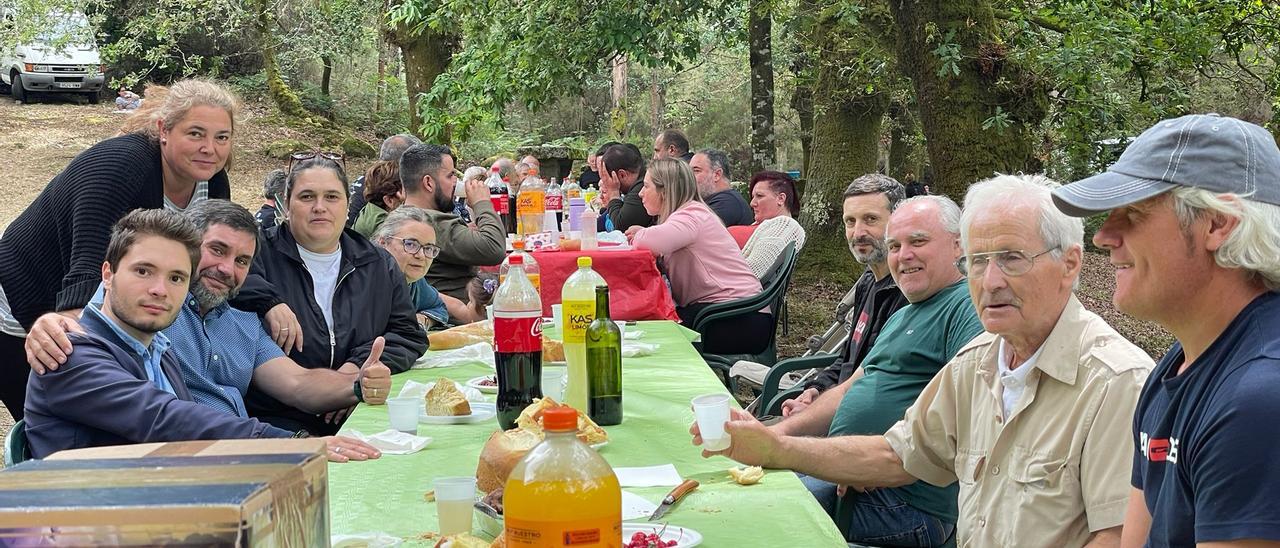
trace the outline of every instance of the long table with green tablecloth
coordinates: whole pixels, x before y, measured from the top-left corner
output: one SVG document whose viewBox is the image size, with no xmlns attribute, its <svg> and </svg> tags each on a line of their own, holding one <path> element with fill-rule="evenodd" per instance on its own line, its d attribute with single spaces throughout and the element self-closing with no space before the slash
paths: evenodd
<svg viewBox="0 0 1280 548">
<path fill-rule="evenodd" d="M 644 332 L 638 341 L 660 346 L 653 355 L 623 359 L 624 422 L 607 428 L 609 443 L 598 451 L 614 467 L 673 464 L 683 477 L 697 480 L 702 485 L 662 519 L 672 525 L 695 529 L 704 536 L 704 547 L 769 546 L 845 546 L 837 528 L 791 471 L 769 471 L 759 485 L 741 486 L 731 481 L 725 471 L 735 464 L 724 457 L 701 458 L 700 448 L 692 446 L 687 429 L 694 417 L 688 402 L 697 395 L 726 391 L 690 344 L 692 332 L 669 321 L 652 321 L 626 327 Z M 423 498 L 435 477 L 474 475 L 482 445 L 497 428 L 497 419 L 475 424 L 443 425 L 420 424 L 418 434 L 434 439 L 424 450 L 410 455 L 387 455 L 373 461 L 329 465 L 331 530 L 334 535 L 380 531 L 412 541 L 425 532 L 437 530 L 436 508 Z M 408 380 L 427 382 L 443 376 L 464 383 L 471 378 L 492 373 L 492 367 L 477 365 L 417 369 L 394 376 L 393 395 Z M 343 428 L 373 434 L 389 428 L 387 407 L 360 404 Z M 671 487 L 623 488 L 658 504 Z"/>
</svg>

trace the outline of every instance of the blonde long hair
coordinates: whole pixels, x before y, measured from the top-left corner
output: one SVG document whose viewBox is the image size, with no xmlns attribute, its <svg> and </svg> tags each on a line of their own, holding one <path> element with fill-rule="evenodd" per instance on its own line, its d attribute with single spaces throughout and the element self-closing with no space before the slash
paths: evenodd
<svg viewBox="0 0 1280 548">
<path fill-rule="evenodd" d="M 170 130 L 185 118 L 192 109 L 198 106 L 210 106 L 223 109 L 231 119 L 233 136 L 241 105 L 240 100 L 227 88 L 210 80 L 197 78 L 180 80 L 167 87 L 150 83 L 145 88 L 143 104 L 125 120 L 120 131 L 121 134 L 136 133 L 146 135 L 153 141 L 160 140 L 156 122 L 163 121 L 164 130 Z M 230 171 L 233 155 L 229 155 L 224 170 Z"/>
<path fill-rule="evenodd" d="M 655 189 L 664 200 L 659 215 L 659 222 L 663 222 L 675 211 L 687 203 L 693 201 L 702 202 L 694 175 L 691 169 L 683 160 L 672 158 L 664 158 L 651 161 L 647 170 Z"/>
</svg>

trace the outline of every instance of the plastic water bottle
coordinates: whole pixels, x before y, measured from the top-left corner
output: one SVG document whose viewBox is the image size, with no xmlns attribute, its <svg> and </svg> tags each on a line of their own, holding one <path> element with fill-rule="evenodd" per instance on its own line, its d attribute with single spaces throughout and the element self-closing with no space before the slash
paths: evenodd
<svg viewBox="0 0 1280 548">
<path fill-rule="evenodd" d="M 565 179 L 565 183 L 563 186 L 563 192 L 566 200 L 571 200 L 574 198 L 582 198 L 582 189 L 577 181 L 570 176 Z"/>
<path fill-rule="evenodd" d="M 561 292 L 562 314 L 564 324 L 562 334 L 568 371 L 568 382 L 565 394 L 565 401 L 570 405 L 583 410 L 588 410 L 589 380 L 585 341 L 587 329 L 596 316 L 596 286 L 608 286 L 604 279 L 592 269 L 592 257 L 582 256 L 577 259 L 578 269 L 566 279 Z"/>
<path fill-rule="evenodd" d="M 545 211 L 554 213 L 557 230 L 562 220 L 564 205 L 562 188 L 558 183 L 556 178 L 550 178 L 550 184 L 547 186 L 544 200 L 545 206 Z M 544 230 L 552 230 L 548 225 L 548 223 L 544 222 Z"/>
<path fill-rule="evenodd" d="M 599 216 L 597 212 L 587 207 L 581 216 L 581 249 L 585 251 L 588 250 L 594 250 L 598 248 L 597 239 L 597 221 Z"/>
<path fill-rule="evenodd" d="M 582 223 L 582 216 L 586 209 L 586 201 L 581 197 L 569 198 L 568 213 L 568 225 L 570 231 L 580 231 Z"/>
<path fill-rule="evenodd" d="M 520 413 L 536 398 L 542 397 L 541 387 L 542 351 L 542 309 L 540 295 L 523 271 L 523 257 L 514 254 L 510 259 L 510 271 L 506 282 L 500 285 L 494 297 L 494 332 L 495 362 L 498 384 L 497 409 L 499 425 L 505 430 L 513 428 Z"/>
<path fill-rule="evenodd" d="M 534 177 L 529 177 L 521 184 L 518 195 L 517 210 L 519 217 L 518 234 L 525 236 L 542 232 L 543 217 L 545 210 L 545 193 L 546 188 L 541 179 Z"/>
</svg>

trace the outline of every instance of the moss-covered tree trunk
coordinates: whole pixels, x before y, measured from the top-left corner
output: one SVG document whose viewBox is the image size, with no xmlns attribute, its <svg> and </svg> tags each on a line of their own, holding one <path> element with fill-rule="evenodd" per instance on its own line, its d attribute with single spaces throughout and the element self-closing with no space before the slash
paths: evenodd
<svg viewBox="0 0 1280 548">
<path fill-rule="evenodd" d="M 254 26 L 261 44 L 261 51 L 268 90 L 268 95 L 276 105 L 281 113 L 289 117 L 303 118 L 307 116 L 307 112 L 296 95 L 282 78 L 276 53 L 276 39 L 273 34 L 276 23 L 271 3 L 266 0 L 256 0 L 251 4 L 256 13 Z"/>
<path fill-rule="evenodd" d="M 749 62 L 751 81 L 751 119 L 752 125 L 750 141 L 752 154 L 750 169 L 752 173 L 767 169 L 772 169 L 776 163 L 776 145 L 774 131 L 774 80 L 772 48 L 772 0 L 750 0 L 748 28 L 749 46 Z"/>
<path fill-rule="evenodd" d="M 934 176 L 935 191 L 959 199 L 969 185 L 999 172 L 1009 173 L 1037 168 L 1032 131 L 1042 121 L 1047 109 L 1047 97 L 1043 84 L 1009 57 L 1007 47 L 999 38 L 990 0 L 910 0 L 889 2 L 898 35 L 898 62 L 913 80 L 921 126 Z"/>
<path fill-rule="evenodd" d="M 918 165 L 917 144 L 918 125 L 911 105 L 904 101 L 894 100 L 890 106 L 888 115 L 892 125 L 890 131 L 890 142 L 888 154 L 887 173 L 892 177 L 905 183 L 905 176 L 910 172 L 917 180 L 921 173 Z"/>
<path fill-rule="evenodd" d="M 882 122 L 887 106 L 887 98 L 882 94 L 854 96 L 835 96 L 821 93 L 821 78 L 815 95 L 823 100 L 815 106 L 811 162 L 806 177 L 801 219 L 809 238 L 824 238 L 837 239 L 843 237 L 840 230 L 843 190 L 855 177 L 876 171 Z"/>
<path fill-rule="evenodd" d="M 406 25 L 402 24 L 393 31 L 392 40 L 401 50 L 406 77 L 405 81 L 409 103 L 410 123 L 410 131 L 427 139 L 446 144 L 451 141 L 451 130 L 447 126 L 440 135 L 422 135 L 422 111 L 426 95 L 432 88 L 436 79 L 447 70 L 452 59 L 456 37 L 436 32 L 425 26 L 422 31 L 416 33 Z M 445 106 L 441 102 L 433 106 L 441 108 Z"/>
</svg>

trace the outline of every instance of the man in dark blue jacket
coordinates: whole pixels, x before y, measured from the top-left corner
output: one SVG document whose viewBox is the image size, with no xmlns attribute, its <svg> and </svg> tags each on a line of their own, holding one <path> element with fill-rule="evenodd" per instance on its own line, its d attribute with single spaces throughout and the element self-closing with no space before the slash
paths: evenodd
<svg viewBox="0 0 1280 548">
<path fill-rule="evenodd" d="M 101 308 L 86 307 L 80 324 L 85 332 L 69 334 L 76 349 L 58 370 L 30 376 L 26 405 L 26 431 L 33 457 L 42 458 L 62 449 L 130 443 L 231 438 L 294 437 L 295 432 L 276 428 L 254 419 L 240 418 L 192 401 L 167 337 L 159 332 L 170 325 L 180 311 L 199 257 L 201 239 L 195 227 L 179 214 L 158 210 L 137 210 L 125 216 L 113 229 L 102 270 L 105 299 Z"/>
</svg>

